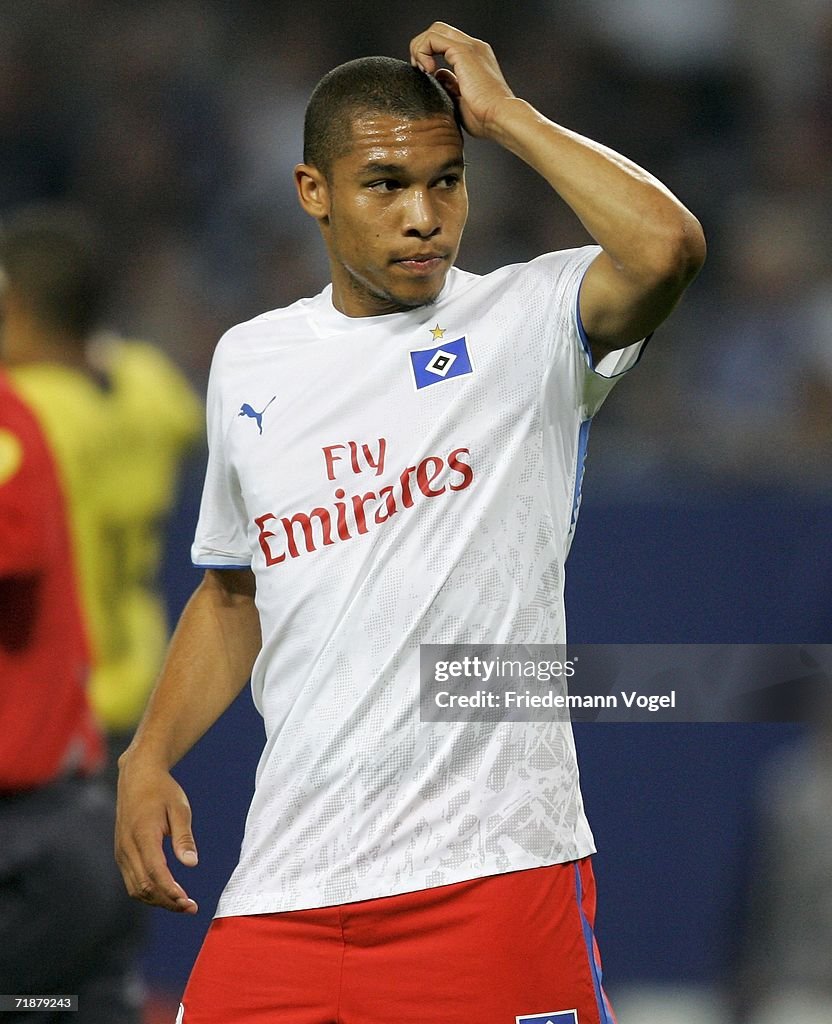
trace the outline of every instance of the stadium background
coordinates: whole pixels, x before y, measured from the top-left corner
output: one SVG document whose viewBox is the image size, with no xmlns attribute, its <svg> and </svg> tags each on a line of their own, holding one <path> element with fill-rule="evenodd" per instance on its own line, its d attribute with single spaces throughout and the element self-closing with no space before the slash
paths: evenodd
<svg viewBox="0 0 832 1024">
<path fill-rule="evenodd" d="M 0 213 L 26 201 L 67 196 L 88 205 L 107 226 L 117 269 L 108 320 L 123 332 L 157 341 L 204 387 L 213 343 L 230 324 L 319 289 L 327 277 L 322 245 L 294 201 L 290 169 L 300 157 L 301 112 L 319 75 L 340 61 L 373 51 L 405 56 L 408 38 L 439 17 L 491 42 L 514 89 L 554 119 L 623 151 L 664 179 L 702 220 L 711 246 L 706 268 L 633 377 L 614 393 L 593 427 L 581 522 L 568 568 L 570 637 L 581 642 L 829 642 L 832 601 L 832 68 L 832 13 L 826 0 L 571 0 L 517 3 L 311 3 L 175 0 L 114 5 L 103 0 L 3 0 L 0 17 Z M 761 773 L 773 752 L 805 739 L 795 726 L 583 726 L 578 731 L 585 795 L 599 845 L 600 935 L 611 992 L 665 999 L 659 1020 L 719 1022 L 728 1014 L 712 997 L 729 988 L 739 946 Z M 188 886 L 203 904 L 197 920 L 155 913 L 146 959 L 148 982 L 173 994 L 181 987 L 236 851 L 262 731 L 245 697 L 183 763 L 178 774 L 192 798 L 202 863 Z M 493 147 L 472 142 L 468 148 L 472 213 L 459 265 L 478 272 L 587 240 L 579 224 L 532 173 Z M 187 558 L 202 466 L 192 466 L 170 538 L 165 584 L 174 617 L 198 579 Z M 621 1024 L 652 1020 L 643 1000 L 621 1015 Z"/>
</svg>

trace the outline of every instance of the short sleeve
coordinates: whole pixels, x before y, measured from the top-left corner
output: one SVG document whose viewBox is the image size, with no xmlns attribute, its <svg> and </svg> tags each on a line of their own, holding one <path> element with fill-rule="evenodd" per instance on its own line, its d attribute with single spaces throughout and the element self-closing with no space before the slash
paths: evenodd
<svg viewBox="0 0 832 1024">
<path fill-rule="evenodd" d="M 580 341 L 583 359 L 581 367 L 583 403 L 586 415 L 591 416 L 598 410 L 618 380 L 638 363 L 651 336 L 646 337 L 632 344 L 607 353 L 596 366 L 593 361 L 590 344 L 581 321 L 580 310 L 580 286 L 574 300 L 574 320 Z"/>
<path fill-rule="evenodd" d="M 554 371 L 567 376 L 575 387 L 575 400 L 582 419 L 591 419 L 620 378 L 638 362 L 649 338 L 610 353 L 594 366 L 589 342 L 580 319 L 579 298 L 584 275 L 601 250 L 599 246 L 587 246 L 578 249 L 546 254 L 528 264 L 545 296 L 543 309 L 550 346 L 550 362 Z"/>
<path fill-rule="evenodd" d="M 227 441 L 228 419 L 222 398 L 222 364 L 221 347 L 217 348 L 212 365 L 207 393 L 207 428 L 209 453 L 198 521 L 191 553 L 193 564 L 204 568 L 245 568 L 251 565 L 251 553 L 246 536 L 246 513 L 238 478 L 228 459 Z"/>
</svg>

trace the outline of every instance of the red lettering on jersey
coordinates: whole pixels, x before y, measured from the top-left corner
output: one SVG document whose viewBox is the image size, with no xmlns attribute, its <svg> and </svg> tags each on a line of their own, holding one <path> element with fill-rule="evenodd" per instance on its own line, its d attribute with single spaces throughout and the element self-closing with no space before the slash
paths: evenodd
<svg viewBox="0 0 832 1024">
<path fill-rule="evenodd" d="M 335 453 L 339 450 L 349 449 L 350 455 L 350 464 L 354 474 L 359 475 L 369 468 L 375 470 L 375 475 L 379 476 L 383 474 L 385 462 L 387 442 L 384 437 L 377 439 L 375 451 L 372 444 L 363 443 L 359 446 L 358 442 L 352 440 L 342 443 L 326 446 L 322 448 L 326 466 L 327 479 L 331 481 L 336 480 L 336 470 L 335 463 L 342 460 L 342 456 Z M 365 464 L 362 466 L 362 455 Z"/>
<path fill-rule="evenodd" d="M 416 473 L 416 467 L 411 466 L 404 469 L 399 478 L 402 490 L 402 503 L 405 508 L 409 508 L 413 506 L 414 502 L 411 492 L 409 475 Z"/>
<path fill-rule="evenodd" d="M 364 508 L 364 504 L 369 500 L 376 499 L 377 495 L 373 492 L 368 492 L 362 495 L 356 495 L 352 497 L 353 511 L 357 529 L 359 534 L 366 534 L 368 530 L 365 517 Z"/>
<path fill-rule="evenodd" d="M 316 550 L 313 535 L 311 519 L 315 515 L 320 522 L 323 541 L 324 546 L 333 544 L 331 533 L 331 518 L 329 513 L 325 508 L 317 507 L 308 514 L 301 512 L 297 513 L 290 517 L 280 517 L 286 535 L 290 557 L 294 558 L 298 557 L 299 552 L 295 542 L 294 525 L 299 523 L 303 532 L 307 553 Z"/>
<path fill-rule="evenodd" d="M 430 485 L 440 476 L 445 464 L 442 458 L 434 456 L 430 456 L 421 461 L 417 470 L 417 483 L 422 493 L 427 497 L 434 497 L 442 494 L 447 490 L 444 484 L 438 489 L 432 489 Z M 433 464 L 435 468 L 431 473 L 428 468 L 429 464 Z"/>
<path fill-rule="evenodd" d="M 347 540 L 351 538 L 346 520 L 346 506 L 342 500 L 336 501 L 337 517 L 337 527 L 338 535 L 341 540 Z M 345 492 L 342 488 L 338 488 L 335 492 L 336 499 L 343 499 L 345 496 Z"/>
<path fill-rule="evenodd" d="M 341 460 L 341 456 L 332 454 L 338 449 L 342 449 L 346 446 L 340 443 L 335 445 L 327 446 L 322 449 L 327 467 L 327 479 L 334 480 L 335 476 L 334 463 Z"/>
<path fill-rule="evenodd" d="M 266 521 L 276 519 L 272 513 L 267 513 L 254 519 L 255 524 L 259 527 L 258 540 L 265 556 L 267 566 L 273 566 L 285 560 L 285 553 L 278 556 L 273 555 L 267 542 L 267 539 L 275 536 L 273 532 L 264 529 L 264 525 Z"/>
<path fill-rule="evenodd" d="M 457 458 L 463 453 L 470 455 L 469 448 L 457 448 L 448 455 L 448 464 L 451 469 L 462 475 L 462 482 L 458 485 L 450 484 L 449 486 L 451 491 L 459 491 L 468 487 L 474 479 L 474 473 L 472 467 L 466 462 Z"/>
<path fill-rule="evenodd" d="M 383 474 L 386 449 L 386 439 L 382 437 L 378 439 L 378 453 L 374 462 L 369 445 L 365 444 L 362 445 L 362 451 L 369 466 L 376 469 L 376 475 L 379 476 Z"/>
<path fill-rule="evenodd" d="M 376 523 L 381 524 L 385 522 L 398 511 L 393 495 L 393 486 L 387 486 L 380 489 L 378 497 L 384 496 L 385 507 L 387 515 L 381 516 L 383 510 L 381 506 L 376 510 L 374 518 Z"/>
<path fill-rule="evenodd" d="M 470 449 L 461 447 L 453 450 L 445 459 L 435 455 L 427 456 L 415 466 L 406 466 L 394 483 L 379 489 L 378 493 L 371 491 L 348 496 L 344 488 L 339 486 L 334 492 L 334 513 L 328 508 L 320 507 L 280 518 L 286 540 L 286 552 L 275 555 L 268 541 L 276 535 L 265 527 L 266 522 L 277 518 L 273 513 L 267 513 L 253 519 L 258 528 L 258 540 L 265 556 L 267 566 L 279 565 L 288 556 L 293 559 L 315 551 L 321 546 L 332 545 L 337 540 L 346 541 L 369 532 L 367 502 L 377 502 L 371 521 L 380 526 L 403 509 L 413 508 L 419 494 L 431 498 L 466 489 L 474 480 L 474 469 L 464 456 L 470 456 Z M 322 449 L 326 462 L 328 479 L 335 479 L 335 463 L 343 459 L 336 451 L 349 449 L 352 466 L 356 472 L 362 472 L 361 457 L 378 473 L 384 466 L 387 440 L 379 437 L 376 451 L 364 443 L 360 448 L 356 442 L 327 446 Z M 453 476 L 436 486 L 447 468 Z M 300 548 L 296 527 L 300 527 L 304 543 Z M 333 514 L 337 536 L 333 539 Z M 313 519 L 317 519 L 317 527 L 313 529 Z"/>
<path fill-rule="evenodd" d="M 348 441 L 348 445 L 351 453 L 351 463 L 354 474 L 360 474 L 362 470 L 358 462 L 358 444 L 354 441 Z"/>
</svg>

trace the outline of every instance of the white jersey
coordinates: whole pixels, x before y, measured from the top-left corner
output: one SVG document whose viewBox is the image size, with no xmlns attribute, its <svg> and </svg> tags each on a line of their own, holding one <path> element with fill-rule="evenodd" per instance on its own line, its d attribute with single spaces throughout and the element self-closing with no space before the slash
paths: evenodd
<svg viewBox="0 0 832 1024">
<path fill-rule="evenodd" d="M 599 250 L 589 247 L 547 255 L 481 277 L 453 268 L 435 304 L 396 314 L 348 318 L 332 305 L 331 289 L 230 329 L 217 347 L 209 385 L 208 410 L 210 458 L 192 559 L 202 567 L 252 567 L 264 643 L 252 674 L 253 699 L 265 722 L 266 737 L 239 861 L 218 906 L 218 916 L 265 913 L 350 902 L 581 858 L 595 850 L 582 805 L 571 726 L 564 722 L 422 723 L 419 716 L 419 644 L 564 642 L 564 565 L 576 516 L 588 422 L 614 383 L 592 369 L 576 310 L 582 275 Z M 637 361 L 640 344 L 607 357 L 601 369 L 614 376 Z"/>
</svg>

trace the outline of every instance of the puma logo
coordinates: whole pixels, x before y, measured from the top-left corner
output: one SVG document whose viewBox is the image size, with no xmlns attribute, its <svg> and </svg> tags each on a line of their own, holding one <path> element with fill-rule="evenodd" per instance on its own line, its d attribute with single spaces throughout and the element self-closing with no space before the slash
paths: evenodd
<svg viewBox="0 0 832 1024">
<path fill-rule="evenodd" d="M 257 424 L 260 436 L 263 432 L 262 425 L 262 418 L 265 412 L 277 396 L 273 396 L 269 401 L 262 411 L 258 412 L 248 403 L 243 403 L 237 416 L 244 416 L 254 419 Z"/>
</svg>

